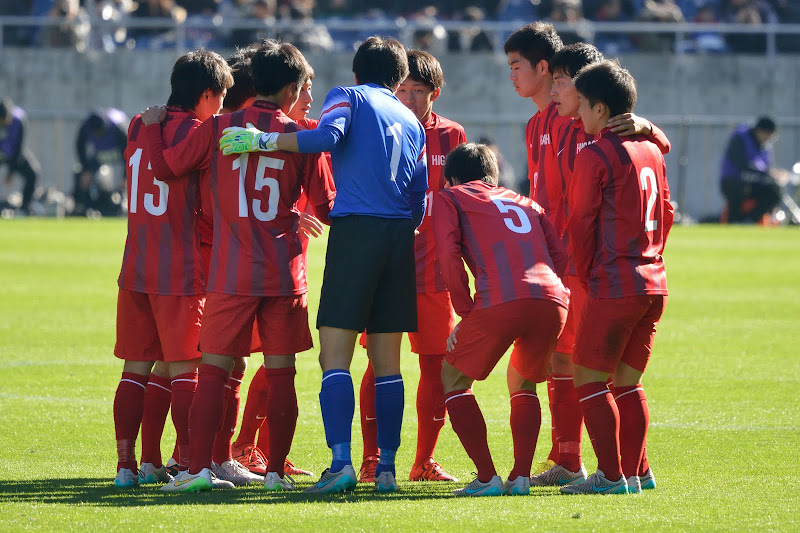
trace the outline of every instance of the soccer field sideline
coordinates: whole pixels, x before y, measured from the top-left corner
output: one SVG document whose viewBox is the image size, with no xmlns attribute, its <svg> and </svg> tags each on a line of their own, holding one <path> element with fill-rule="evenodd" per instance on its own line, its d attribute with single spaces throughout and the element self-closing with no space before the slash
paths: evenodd
<svg viewBox="0 0 800 533">
<path fill-rule="evenodd" d="M 112 357 L 117 276 L 125 237 L 125 220 L 26 220 L 0 223 L 0 275 L 6 283 L 0 297 L 0 366 L 7 374 L 0 387 L 0 525 L 2 531 L 95 529 L 148 530 L 186 525 L 185 529 L 268 529 L 276 523 L 290 530 L 439 530 L 446 531 L 515 529 L 558 530 L 800 530 L 797 450 L 800 444 L 797 390 L 800 362 L 793 356 L 795 320 L 800 316 L 799 234 L 795 228 L 675 227 L 665 254 L 671 295 L 656 341 L 654 357 L 645 379 L 652 419 L 648 450 L 659 487 L 638 497 L 563 497 L 553 489 L 534 490 L 532 496 L 467 501 L 450 498 L 449 491 L 464 484 L 401 484 L 401 494 L 379 497 L 363 486 L 353 494 L 328 498 L 268 495 L 256 487 L 201 495 L 164 495 L 149 487 L 122 494 L 111 487 L 115 456 L 111 403 L 122 363 Z M 330 457 L 325 445 L 317 398 L 320 374 L 314 349 L 299 355 L 298 393 L 301 413 L 291 459 L 318 474 Z M 490 443 L 499 471 L 504 477 L 511 464 L 508 404 L 504 373 L 499 367 L 487 381 L 476 385 L 476 394 L 487 419 Z M 414 390 L 418 376 L 417 364 L 404 343 L 403 369 L 407 382 L 403 443 L 398 455 L 398 477 L 408 475 L 415 436 Z M 443 431 L 436 457 L 465 482 L 470 481 L 471 464 L 448 424 Z M 324 241 L 311 242 L 309 266 L 311 318 L 315 315 L 324 258 Z M 549 414 L 545 410 L 536 458 L 541 461 L 549 446 Z M 353 374 L 357 382 L 366 363 L 363 351 L 357 354 Z M 586 437 L 583 452 L 590 472 L 596 464 Z M 168 454 L 174 434 L 168 422 L 162 448 Z M 353 430 L 355 458 L 361 452 L 357 416 Z M 248 371 L 246 384 L 262 358 L 254 357 Z"/>
</svg>

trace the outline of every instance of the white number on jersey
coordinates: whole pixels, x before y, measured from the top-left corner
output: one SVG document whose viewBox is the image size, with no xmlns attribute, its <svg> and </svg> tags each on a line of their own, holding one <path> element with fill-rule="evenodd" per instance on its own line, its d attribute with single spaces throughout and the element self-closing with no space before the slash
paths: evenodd
<svg viewBox="0 0 800 533">
<path fill-rule="evenodd" d="M 274 178 L 265 176 L 267 168 L 282 170 L 285 164 L 285 160 L 264 156 L 259 156 L 254 189 L 259 192 L 266 186 L 269 192 L 266 211 L 262 211 L 262 199 L 252 199 L 252 209 L 254 217 L 261 221 L 267 222 L 275 219 L 277 215 L 279 198 L 279 182 Z M 248 211 L 247 198 L 245 192 L 245 179 L 249 157 L 246 153 L 241 155 L 233 161 L 233 170 L 239 170 L 238 193 L 239 217 L 248 218 Z"/>
<path fill-rule="evenodd" d="M 509 213 L 513 213 L 518 219 L 518 223 L 510 216 L 503 217 L 506 227 L 512 231 L 519 234 L 525 234 L 530 232 L 532 228 L 529 218 L 523 209 L 510 199 L 496 198 L 492 200 L 500 212 L 504 214 Z"/>
<path fill-rule="evenodd" d="M 386 128 L 385 133 L 388 136 L 392 138 L 392 150 L 390 162 L 391 180 L 396 181 L 402 147 L 402 128 L 401 124 L 397 122 Z"/>
<path fill-rule="evenodd" d="M 656 175 L 652 168 L 648 167 L 643 167 L 640 173 L 640 182 L 643 191 L 647 192 L 649 191 L 647 202 L 645 221 L 645 232 L 656 231 L 658 222 L 653 217 L 653 213 L 658 194 Z"/>
<path fill-rule="evenodd" d="M 168 184 L 154 177 L 153 182 L 159 189 L 159 200 L 157 206 L 154 200 L 155 196 L 151 193 L 144 194 L 144 207 L 147 212 L 154 216 L 161 216 L 166 212 L 168 199 L 169 189 Z M 138 148 L 134 153 L 130 160 L 128 166 L 132 167 L 131 178 L 131 184 L 129 213 L 137 213 L 139 174 L 143 149 Z M 147 166 L 148 170 L 152 169 L 149 161 Z"/>
</svg>

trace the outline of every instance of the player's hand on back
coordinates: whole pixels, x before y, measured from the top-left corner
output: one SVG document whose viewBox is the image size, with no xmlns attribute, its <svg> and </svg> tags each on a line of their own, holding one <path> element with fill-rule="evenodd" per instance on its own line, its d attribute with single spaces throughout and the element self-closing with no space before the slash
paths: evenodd
<svg viewBox="0 0 800 533">
<path fill-rule="evenodd" d="M 457 342 L 456 336 L 458 329 L 459 325 L 456 325 L 451 333 L 448 337 L 446 343 L 446 351 L 449 352 L 453 351 Z"/>
<path fill-rule="evenodd" d="M 610 118 L 607 125 L 610 129 L 610 131 L 621 136 L 627 136 L 637 134 L 648 135 L 652 133 L 652 127 L 649 121 L 632 113 L 624 113 Z"/>
<path fill-rule="evenodd" d="M 260 151 L 271 152 L 277 150 L 277 133 L 266 133 L 259 130 L 251 123 L 247 123 L 246 128 L 238 127 L 231 127 L 225 128 L 219 142 L 220 149 L 224 155 L 237 154 Z"/>
<path fill-rule="evenodd" d="M 324 229 L 322 222 L 312 215 L 307 213 L 300 213 L 300 217 L 298 225 L 298 232 L 308 238 L 317 238 L 323 233 Z"/>
<path fill-rule="evenodd" d="M 162 122 L 166 119 L 167 111 L 166 106 L 157 105 L 155 106 L 148 107 L 145 111 L 141 113 L 141 119 L 144 125 L 147 126 L 153 124 Z"/>
</svg>

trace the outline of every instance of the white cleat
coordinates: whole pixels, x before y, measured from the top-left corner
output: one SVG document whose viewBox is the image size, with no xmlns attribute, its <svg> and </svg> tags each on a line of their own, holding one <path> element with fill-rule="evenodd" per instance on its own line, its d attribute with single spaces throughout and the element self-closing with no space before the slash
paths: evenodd
<svg viewBox="0 0 800 533">
<path fill-rule="evenodd" d="M 492 496 L 500 496 L 505 494 L 505 488 L 501 479 L 498 475 L 494 475 L 489 482 L 482 482 L 477 478 L 464 488 L 454 490 L 453 493 L 456 496 L 467 496 L 471 497 Z"/>
<path fill-rule="evenodd" d="M 509 496 L 522 495 L 530 495 L 530 478 L 523 476 L 517 476 L 514 480 L 508 479 L 504 484 L 504 493 Z"/>
<path fill-rule="evenodd" d="M 212 463 L 212 471 L 219 479 L 231 482 L 235 486 L 243 486 L 249 484 L 264 483 L 264 477 L 251 472 L 238 461 L 229 459 L 220 464 Z"/>
<path fill-rule="evenodd" d="M 128 468 L 122 468 L 118 471 L 113 485 L 117 488 L 124 489 L 139 487 L 139 479 L 138 475 Z"/>
<path fill-rule="evenodd" d="M 620 476 L 620 480 L 614 481 L 607 479 L 602 471 L 598 469 L 595 473 L 591 475 L 584 481 L 568 485 L 564 485 L 560 489 L 561 492 L 567 494 L 628 494 L 627 480 L 624 476 Z"/>
<path fill-rule="evenodd" d="M 284 478 L 281 478 L 277 472 L 267 472 L 264 483 L 264 490 L 277 492 L 284 491 L 292 491 L 296 490 L 293 479 L 288 474 L 284 474 Z"/>
<path fill-rule="evenodd" d="M 572 472 L 561 465 L 555 464 L 550 469 L 540 474 L 532 476 L 530 480 L 532 486 L 565 486 L 584 481 L 587 477 L 587 473 L 585 468 L 582 464 L 580 468 L 577 472 Z"/>
<path fill-rule="evenodd" d="M 151 463 L 141 463 L 138 474 L 139 483 L 142 484 L 168 483 L 172 480 L 172 476 L 167 471 L 166 467 L 162 465 L 161 467 L 157 468 Z"/>
<path fill-rule="evenodd" d="M 639 476 L 631 476 L 627 478 L 628 489 L 628 493 L 633 494 L 637 494 L 641 493 L 642 488 L 641 483 Z"/>
</svg>

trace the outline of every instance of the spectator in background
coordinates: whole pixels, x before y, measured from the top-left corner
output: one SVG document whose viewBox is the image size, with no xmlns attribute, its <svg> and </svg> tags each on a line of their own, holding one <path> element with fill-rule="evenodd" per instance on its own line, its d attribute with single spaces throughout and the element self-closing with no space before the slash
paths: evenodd
<svg viewBox="0 0 800 533">
<path fill-rule="evenodd" d="M 328 52 L 333 50 L 334 45 L 333 40 L 327 29 L 323 24 L 315 23 L 313 17 L 313 12 L 315 5 L 315 0 L 293 0 L 279 8 L 283 19 L 289 18 L 293 23 L 290 29 L 279 32 L 279 39 L 293 44 L 303 52 Z"/>
<path fill-rule="evenodd" d="M 725 39 L 721 34 L 714 32 L 697 32 L 692 35 L 694 51 L 699 52 L 726 52 L 727 50 Z M 715 3 L 711 1 L 697 3 L 693 18 L 693 22 L 700 23 L 718 23 L 719 21 L 715 8 Z"/>
<path fill-rule="evenodd" d="M 38 161 L 24 146 L 24 141 L 26 122 L 26 115 L 23 109 L 15 105 L 10 98 L 3 98 L 0 102 L 0 169 L 6 167 L 5 182 L 9 184 L 15 174 L 21 176 L 24 182 L 20 209 L 23 214 L 30 214 L 30 203 L 34 192 L 40 169 Z"/>
<path fill-rule="evenodd" d="M 471 52 L 491 52 L 494 48 L 491 36 L 485 31 L 480 28 L 480 23 L 486 20 L 487 15 L 484 9 L 475 5 L 471 5 L 453 14 L 454 20 L 459 20 L 473 22 L 474 26 L 464 30 L 452 30 L 447 33 L 447 50 L 450 52 L 460 52 L 463 50 L 467 50 Z"/>
<path fill-rule="evenodd" d="M 758 25 L 777 22 L 775 13 L 767 2 L 760 0 L 722 0 L 722 22 Z M 766 49 L 766 37 L 762 35 L 742 34 L 727 34 L 726 39 L 728 45 L 733 52 L 744 53 L 764 53 Z"/>
<path fill-rule="evenodd" d="M 549 15 L 546 20 L 559 23 L 566 23 L 570 26 L 570 30 L 566 32 L 562 31 L 558 33 L 565 46 L 579 42 L 593 42 L 594 36 L 586 24 L 587 20 L 583 16 L 581 0 L 553 0 Z"/>
<path fill-rule="evenodd" d="M 54 47 L 72 47 L 81 52 L 86 51 L 89 28 L 89 22 L 87 13 L 79 4 L 78 0 L 55 0 L 48 14 L 49 17 L 63 19 L 59 25 L 44 27 L 38 35 L 42 45 Z"/>
<path fill-rule="evenodd" d="M 673 23 L 686 21 L 680 8 L 675 2 L 675 0 L 644 0 L 642 7 L 637 16 L 636 19 L 643 22 L 658 22 Z M 651 33 L 638 34 L 638 43 L 640 51 L 659 52 L 669 52 L 674 51 L 675 41 L 675 33 Z"/>
<path fill-rule="evenodd" d="M 734 223 L 760 222 L 766 214 L 771 214 L 780 199 L 781 185 L 788 177 L 788 171 L 772 167 L 772 158 L 771 143 L 777 132 L 776 124 L 770 117 L 760 117 L 753 128 L 743 124 L 736 128 L 730 139 L 722 161 L 720 189 L 727 202 L 728 215 L 727 222 Z"/>
<path fill-rule="evenodd" d="M 633 7 L 630 0 L 595 0 L 592 4 L 593 10 L 589 11 L 587 6 L 585 12 L 589 19 L 600 22 L 629 22 L 633 16 Z M 609 33 L 598 33 L 595 38 L 594 42 L 595 46 L 605 54 L 613 56 L 622 53 L 631 51 L 635 48 L 629 35 L 625 34 Z M 584 1 L 584 6 L 588 5 L 588 2 Z"/>
<path fill-rule="evenodd" d="M 125 165 L 124 153 L 127 143 L 127 131 L 129 120 L 125 113 L 116 108 L 93 110 L 79 128 L 76 141 L 76 150 L 79 162 L 79 167 L 76 173 L 73 195 L 75 199 L 75 208 L 72 214 L 83 215 L 90 209 L 106 214 L 118 214 L 121 203 L 121 192 L 125 187 Z M 114 202 L 114 193 L 120 194 Z"/>
<path fill-rule="evenodd" d="M 245 28 L 233 30 L 228 37 L 227 46 L 240 47 L 245 47 L 255 43 L 260 43 L 265 39 L 274 38 L 277 9 L 277 0 L 233 0 L 221 5 L 223 17 L 228 17 L 236 20 L 259 21 L 263 22 L 263 28 L 255 29 Z"/>
<path fill-rule="evenodd" d="M 140 0 L 136 8 L 132 11 L 131 16 L 138 18 L 169 18 L 176 22 L 181 23 L 185 21 L 186 17 L 186 10 L 178 5 L 174 0 Z M 140 26 L 131 29 L 128 33 L 134 40 L 136 46 L 140 48 L 145 47 L 157 48 L 166 35 L 171 31 L 165 28 L 148 28 Z"/>
<path fill-rule="evenodd" d="M 796 24 L 800 23 L 800 3 L 796 0 L 772 0 L 779 22 L 786 23 Z M 796 52 L 800 51 L 800 35 L 777 35 L 777 42 L 778 49 L 783 52 Z"/>
</svg>

